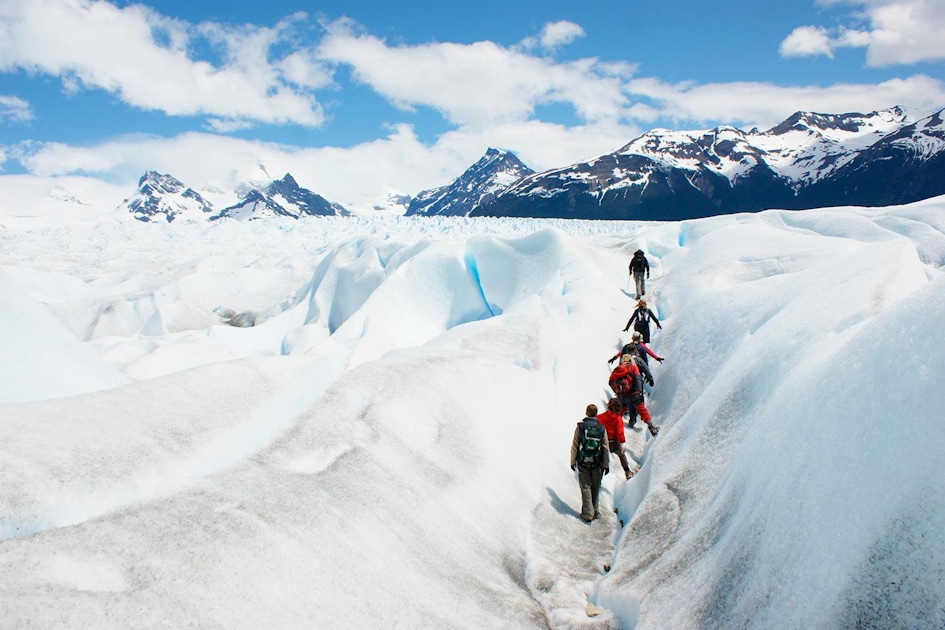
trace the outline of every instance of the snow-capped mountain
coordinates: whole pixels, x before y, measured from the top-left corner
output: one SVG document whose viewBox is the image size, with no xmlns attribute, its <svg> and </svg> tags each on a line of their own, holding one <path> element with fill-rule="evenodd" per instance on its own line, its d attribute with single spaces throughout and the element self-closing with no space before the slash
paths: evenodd
<svg viewBox="0 0 945 630">
<path fill-rule="evenodd" d="M 527 176 L 471 210 L 470 216 L 518 216 L 611 219 L 648 219 L 675 220 L 771 208 L 801 209 L 829 205 L 882 205 L 908 202 L 945 193 L 943 127 L 940 113 L 911 125 L 899 107 L 867 114 L 853 113 L 838 115 L 799 112 L 768 131 L 746 131 L 727 126 L 701 131 L 652 130 L 617 150 L 588 161 Z M 873 194 L 882 185 L 881 197 Z M 881 179 L 869 173 L 882 173 Z"/>
<path fill-rule="evenodd" d="M 483 157 L 450 184 L 443 187 L 422 191 L 410 202 L 406 214 L 430 216 L 436 215 L 467 216 L 474 208 L 489 203 L 498 194 L 520 179 L 535 172 L 510 152 L 489 148 Z"/>
<path fill-rule="evenodd" d="M 753 135 L 753 144 L 766 152 L 766 161 L 777 172 L 791 180 L 795 190 L 825 178 L 851 160 L 860 152 L 908 124 L 907 117 L 899 107 L 867 114 L 855 114 L 834 115 L 798 112 L 779 125 L 762 134 Z"/>
<path fill-rule="evenodd" d="M 300 187 L 288 172 L 281 180 L 271 181 L 266 185 L 255 180 L 251 185 L 245 182 L 237 188 L 241 198 L 239 202 L 218 211 L 210 201 L 171 175 L 149 171 L 140 179 L 138 189 L 133 197 L 124 200 L 121 207 L 125 207 L 139 220 L 147 222 L 160 220 L 170 222 L 180 218 L 207 220 L 214 220 L 225 217 L 246 220 L 277 216 L 297 219 L 302 216 L 331 216 L 348 214 L 347 210 L 338 204 L 331 202 L 311 191 Z M 219 197 L 223 191 L 217 191 Z"/>
<path fill-rule="evenodd" d="M 248 191 L 239 203 L 224 209 L 211 219 L 217 219 L 226 217 L 241 220 L 251 220 L 279 216 L 297 219 L 303 216 L 331 216 L 348 214 L 346 210 L 338 204 L 330 202 L 323 197 L 307 189 L 299 187 L 294 178 L 288 173 L 280 180 L 274 181 L 263 189 L 255 188 Z"/>
<path fill-rule="evenodd" d="M 136 192 L 132 197 L 123 200 L 119 207 L 126 207 L 136 219 L 145 222 L 163 221 L 171 222 L 179 218 L 208 219 L 214 211 L 214 207 L 199 194 L 171 175 L 148 171 L 140 178 Z"/>
<path fill-rule="evenodd" d="M 945 127 L 941 111 L 929 117 L 905 126 L 859 153 L 831 175 L 802 193 L 805 206 L 848 203 L 867 206 L 883 206 L 906 203 L 939 195 L 945 193 Z"/>
</svg>

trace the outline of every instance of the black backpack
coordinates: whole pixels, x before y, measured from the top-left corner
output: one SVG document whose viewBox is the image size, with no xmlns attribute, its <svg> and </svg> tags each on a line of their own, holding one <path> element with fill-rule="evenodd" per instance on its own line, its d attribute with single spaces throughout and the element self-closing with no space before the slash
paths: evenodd
<svg viewBox="0 0 945 630">
<path fill-rule="evenodd" d="M 602 444 L 607 432 L 604 427 L 598 423 L 589 423 L 582 421 L 579 436 L 579 445 L 577 459 L 577 466 L 584 468 L 595 468 L 600 467 L 602 460 Z"/>
</svg>

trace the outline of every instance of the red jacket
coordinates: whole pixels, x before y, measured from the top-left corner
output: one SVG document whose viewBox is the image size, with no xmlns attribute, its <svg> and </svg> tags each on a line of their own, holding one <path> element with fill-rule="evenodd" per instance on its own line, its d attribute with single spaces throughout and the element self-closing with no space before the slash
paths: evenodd
<svg viewBox="0 0 945 630">
<path fill-rule="evenodd" d="M 614 412 L 608 410 L 597 416 L 598 422 L 605 427 L 610 442 L 616 441 L 621 444 L 625 443 L 624 424 L 622 416 Z"/>
<path fill-rule="evenodd" d="M 640 374 L 639 368 L 632 363 L 622 363 L 613 370 L 609 379 L 609 384 L 614 392 L 618 392 L 617 382 L 625 377 L 629 378 L 633 387 L 640 392 L 639 384 Z"/>
</svg>

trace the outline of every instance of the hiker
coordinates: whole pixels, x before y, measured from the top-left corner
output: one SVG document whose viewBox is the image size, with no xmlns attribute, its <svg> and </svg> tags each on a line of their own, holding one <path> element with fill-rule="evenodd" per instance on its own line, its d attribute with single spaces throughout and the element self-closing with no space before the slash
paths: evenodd
<svg viewBox="0 0 945 630">
<path fill-rule="evenodd" d="M 662 328 L 660 323 L 653 312 L 648 308 L 645 300 L 640 299 L 635 309 L 622 332 L 625 332 L 629 329 L 632 323 L 635 330 L 641 333 L 642 340 L 645 344 L 650 342 L 650 321 L 655 322 L 658 328 Z"/>
<path fill-rule="evenodd" d="M 648 356 L 653 358 L 660 363 L 664 362 L 664 358 L 657 355 L 649 348 L 643 340 L 643 337 L 641 332 L 635 330 L 632 334 L 631 339 L 631 344 L 627 344 L 634 346 L 636 353 L 642 360 L 648 364 Z"/>
<path fill-rule="evenodd" d="M 659 427 L 653 424 L 651 416 L 644 403 L 641 373 L 630 355 L 623 355 L 620 364 L 612 372 L 608 383 L 621 404 L 624 415 L 628 416 L 628 424 L 630 428 L 634 427 L 638 415 L 647 426 L 652 436 L 657 436 Z"/>
<path fill-rule="evenodd" d="M 629 356 L 633 364 L 637 366 L 644 381 L 650 387 L 654 387 L 654 379 L 647 363 L 641 355 L 641 351 L 637 348 L 636 344 L 628 343 L 613 357 L 608 360 L 608 364 L 612 364 L 617 359 L 624 356 Z"/>
<path fill-rule="evenodd" d="M 607 410 L 601 414 L 597 416 L 597 420 L 605 428 L 607 433 L 610 453 L 616 454 L 618 456 L 626 477 L 628 480 L 634 475 L 636 471 L 631 471 L 627 457 L 624 451 L 625 435 L 622 414 L 622 406 L 619 400 L 615 398 L 611 398 L 607 404 Z"/>
<path fill-rule="evenodd" d="M 629 273 L 633 278 L 635 285 L 635 299 L 641 299 L 645 294 L 645 279 L 649 279 L 650 275 L 650 269 L 648 261 L 645 256 L 643 251 L 638 249 L 634 254 L 629 265 Z"/>
<path fill-rule="evenodd" d="M 648 371 L 648 357 L 651 357 L 661 363 L 666 359 L 657 355 L 642 341 L 642 334 L 638 331 L 634 331 L 631 338 L 631 342 L 624 345 L 620 351 L 608 360 L 608 364 L 611 364 L 621 356 L 625 354 L 634 354 L 642 360 L 637 363 L 641 368 L 646 378 Z M 641 363 L 647 365 L 647 370 L 644 371 Z M 652 376 L 648 379 L 652 381 Z"/>
<path fill-rule="evenodd" d="M 609 472 L 609 446 L 606 429 L 597 421 L 598 408 L 593 403 L 586 407 L 585 418 L 577 424 L 572 441 L 570 455 L 570 468 L 578 471 L 578 479 L 582 497 L 581 518 L 588 523 L 600 517 L 599 506 L 599 496 L 602 477 Z"/>
</svg>

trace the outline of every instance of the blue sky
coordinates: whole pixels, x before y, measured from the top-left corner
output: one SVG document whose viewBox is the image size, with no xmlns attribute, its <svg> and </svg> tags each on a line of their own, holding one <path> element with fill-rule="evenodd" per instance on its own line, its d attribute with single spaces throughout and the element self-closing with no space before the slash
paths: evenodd
<svg viewBox="0 0 945 630">
<path fill-rule="evenodd" d="M 303 185 L 346 204 L 370 204 L 390 193 L 412 194 L 448 182 L 492 146 L 513 150 L 534 169 L 561 166 L 614 149 L 653 127 L 696 129 L 724 124 L 769 128 L 797 110 L 828 112 L 869 111 L 900 105 L 917 118 L 945 106 L 945 3 L 935 0 L 741 0 L 727 2 L 631 0 L 474 0 L 463 2 L 354 0 L 345 2 L 174 0 L 144 3 L 80 0 L 0 0 L 0 175 L 90 176 L 117 184 L 133 184 L 145 169 L 167 171 L 195 187 L 252 176 L 261 164 L 274 177 L 290 170 Z"/>
</svg>

